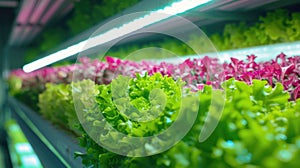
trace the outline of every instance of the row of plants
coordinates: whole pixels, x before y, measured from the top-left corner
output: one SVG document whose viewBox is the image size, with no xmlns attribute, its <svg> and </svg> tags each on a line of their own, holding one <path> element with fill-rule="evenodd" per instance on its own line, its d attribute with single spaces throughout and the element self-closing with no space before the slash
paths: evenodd
<svg viewBox="0 0 300 168">
<path fill-rule="evenodd" d="M 256 56 L 252 55 L 248 56 L 246 61 L 231 58 L 231 63 L 219 63 L 217 59 L 206 57 L 192 60 L 188 59 L 177 65 L 169 63 L 134 62 L 106 56 L 106 62 L 81 58 L 80 63 L 61 67 L 44 68 L 31 73 L 25 73 L 21 70 L 13 71 L 9 78 L 12 94 L 29 99 L 31 95 L 37 101 L 39 112 L 55 124 L 59 125 L 72 131 L 75 135 L 80 136 L 80 145 L 86 148 L 86 153 L 76 153 L 77 156 L 82 157 L 84 165 L 88 167 L 217 167 L 238 167 L 242 166 L 273 167 L 280 167 L 284 166 L 295 167 L 299 164 L 300 148 L 300 129 L 299 124 L 300 118 L 299 79 L 300 56 L 288 57 L 282 53 L 273 60 L 262 62 L 255 62 Z M 141 137 L 154 135 L 162 132 L 174 124 L 181 108 L 187 111 L 193 111 L 191 102 L 183 103 L 180 102 L 191 96 L 197 97 L 199 104 L 195 121 L 187 117 L 186 123 L 192 122 L 192 127 L 182 140 L 170 149 L 162 153 L 145 157 L 127 157 L 110 152 L 97 144 L 101 143 L 113 145 L 112 136 L 113 132 L 103 121 L 107 121 L 114 129 L 127 135 Z M 226 96 L 224 108 L 218 126 L 207 140 L 200 143 L 198 139 L 209 112 L 215 114 L 211 110 L 211 102 L 224 100 L 211 96 L 220 91 Z M 141 123 L 132 119 L 126 111 L 134 108 L 151 116 L 158 110 L 164 111 L 152 121 Z M 133 143 L 123 137 L 113 137 L 125 148 Z M 151 153 L 154 147 L 142 146 L 141 150 Z M 164 109 L 153 109 L 151 105 L 161 105 L 165 103 Z M 154 102 L 151 96 L 151 92 L 156 92 L 158 101 Z M 92 135 L 84 128 L 91 128 Z M 122 92 L 124 88 L 129 90 Z M 127 99 L 119 99 L 127 96 Z"/>
<path fill-rule="evenodd" d="M 53 121 L 60 120 L 59 123 L 66 123 L 78 133 L 83 133 L 79 143 L 86 148 L 87 153 L 83 154 L 77 153 L 77 155 L 83 158 L 83 163 L 88 167 L 202 167 L 232 167 L 247 166 L 270 167 L 280 167 L 284 166 L 295 167 L 299 164 L 298 158 L 300 154 L 300 128 L 298 123 L 300 119 L 300 101 L 289 101 L 290 95 L 284 89 L 282 84 L 277 83 L 273 89 L 266 81 L 253 80 L 251 85 L 232 79 L 223 82 L 222 86 L 226 93 L 226 100 L 221 119 L 215 131 L 205 142 L 199 143 L 198 137 L 210 107 L 214 90 L 206 84 L 201 91 L 195 92 L 198 96 L 200 105 L 197 118 L 192 128 L 181 141 L 169 150 L 160 154 L 147 157 L 126 157 L 109 152 L 98 145 L 84 130 L 79 124 L 76 114 L 70 84 L 65 89 L 63 85 L 53 85 L 40 95 L 40 108 L 49 110 L 45 114 L 52 115 Z M 114 82 L 108 85 L 95 85 L 93 81 L 87 80 L 74 83 L 72 87 L 79 91 L 81 103 L 83 105 L 85 127 L 90 127 L 101 141 L 111 141 L 109 131 L 101 121 L 98 113 L 102 112 L 108 122 L 118 131 L 135 136 L 148 136 L 163 131 L 176 121 L 180 100 L 175 99 L 181 96 L 180 86 L 184 83 L 176 81 L 169 77 L 163 77 L 159 72 L 151 76 L 139 76 L 135 79 L 131 77 L 129 85 L 130 104 L 140 110 L 149 107 L 150 99 L 146 93 L 158 88 L 163 90 L 167 95 L 168 106 L 161 116 L 154 121 L 145 123 L 130 122 L 126 116 L 118 110 L 117 104 L 113 98 L 113 89 Z M 91 110 L 90 99 L 94 97 L 98 110 Z M 124 76 L 119 76 L 113 81 L 121 86 Z M 123 139 L 118 139 L 119 143 L 123 143 L 123 147 L 132 143 Z M 192 112 L 189 102 L 184 108 Z M 187 95 L 194 94 L 185 90 Z M 167 111 L 174 111 L 171 115 Z M 188 118 L 186 122 L 191 122 Z"/>
<path fill-rule="evenodd" d="M 287 42 L 291 42 L 300 40 L 300 22 L 299 24 L 300 16 L 300 12 L 292 12 L 282 9 L 277 9 L 277 10 L 269 12 L 264 16 L 260 16 L 255 23 L 247 22 L 230 23 L 226 24 L 221 32 L 215 32 L 207 36 L 215 46 L 218 51 L 264 45 Z M 162 41 L 144 44 L 134 44 L 118 47 L 108 53 L 108 55 L 121 56 L 126 56 L 135 51 L 139 48 L 144 48 L 153 46 L 170 50 L 178 55 L 191 55 L 195 53 L 192 50 L 178 41 L 171 39 L 166 39 Z M 201 52 L 205 53 L 213 51 L 210 46 L 206 38 L 201 38 L 191 33 L 188 42 L 190 44 L 197 44 L 202 47 Z M 157 50 L 153 50 L 149 53 L 145 53 L 146 56 L 161 55 L 161 51 Z"/>
<path fill-rule="evenodd" d="M 173 147 L 165 152 L 150 156 L 144 157 L 130 157 L 119 155 L 104 149 L 95 142 L 90 136 L 98 140 L 104 144 L 109 143 L 119 149 L 131 147 L 132 143 L 127 137 L 123 138 L 118 136 L 114 136 L 113 131 L 102 122 L 98 112 L 100 111 L 107 121 L 118 131 L 130 136 L 141 137 L 149 136 L 160 133 L 168 128 L 176 122 L 176 116 L 178 113 L 178 103 L 174 97 L 180 96 L 180 92 L 176 92 L 178 85 L 168 77 L 164 79 L 160 74 L 156 74 L 150 77 L 148 76 L 130 80 L 129 95 L 134 93 L 136 86 L 142 83 L 145 90 L 150 89 L 161 88 L 167 95 L 169 105 L 161 116 L 150 122 L 140 123 L 132 121 L 118 109 L 117 104 L 113 99 L 113 84 L 96 86 L 97 93 L 88 93 L 96 96 L 96 100 L 99 110 L 91 111 L 87 103 L 83 108 L 87 111 L 84 125 L 88 125 L 91 129 L 92 135 L 84 132 L 80 140 L 80 144 L 86 148 L 87 153 L 77 155 L 83 157 L 83 163 L 88 167 L 206 167 L 239 167 L 243 166 L 262 167 L 297 167 L 299 163 L 300 149 L 299 143 L 300 137 L 299 116 L 300 104 L 299 100 L 295 101 L 288 101 L 290 95 L 283 90 L 283 86 L 279 83 L 273 88 L 265 81 L 253 80 L 253 84 L 249 85 L 243 82 L 231 79 L 223 83 L 223 88 L 226 93 L 226 102 L 218 125 L 210 137 L 205 142 L 199 142 L 198 139 L 201 129 L 206 121 L 205 118 L 209 112 L 213 113 L 210 109 L 214 91 L 211 86 L 205 85 L 202 91 L 197 92 L 200 107 L 194 123 L 187 135 Z M 142 93 L 130 97 L 130 103 L 140 110 L 144 107 L 150 104 L 149 98 Z M 156 147 L 144 145 L 141 150 L 151 153 Z M 193 111 L 191 103 L 180 106 L 186 109 L 188 113 Z M 166 81 L 171 86 L 175 86 L 175 88 L 161 87 Z M 172 141 L 172 138 L 169 139 L 159 138 L 155 141 Z M 194 122 L 187 115 L 185 122 Z M 172 91 L 176 93 L 171 98 L 168 94 Z M 125 80 L 119 76 L 116 80 Z M 119 145 L 114 144 L 116 138 Z M 187 96 L 194 93 L 187 92 Z M 170 114 L 167 111 L 175 112 Z M 156 81 L 157 85 L 152 81 Z"/>
<path fill-rule="evenodd" d="M 12 70 L 7 80 L 10 84 L 10 93 L 21 100 L 34 109 L 38 109 L 36 105 L 38 102 L 38 95 L 44 91 L 47 83 L 60 84 L 60 83 L 69 84 L 73 80 L 91 79 L 98 84 L 109 84 L 113 78 L 119 75 L 134 77 L 136 73 L 143 74 L 147 71 L 150 76 L 158 72 L 164 75 L 170 76 L 177 80 L 179 78 L 186 82 L 186 86 L 194 90 L 198 90 L 202 88 L 204 84 L 212 85 L 216 88 L 220 87 L 221 83 L 226 79 L 233 78 L 251 84 L 252 79 L 267 80 L 272 87 L 277 82 L 282 83 L 285 89 L 292 95 L 291 99 L 296 99 L 300 97 L 299 91 L 300 91 L 299 81 L 300 67 L 300 56 L 288 57 L 282 52 L 273 60 L 262 62 L 255 62 L 256 56 L 252 55 L 247 56 L 247 60 L 239 60 L 231 57 L 231 63 L 221 63 L 215 58 L 206 57 L 194 59 L 187 59 L 181 63 L 175 64 L 165 62 L 157 63 L 146 61 L 136 62 L 128 60 L 122 60 L 118 58 L 106 57 L 104 62 L 97 59 L 91 60 L 86 57 L 82 57 L 77 64 L 55 67 L 48 67 L 40 69 L 30 73 L 25 73 L 22 69 Z M 75 73 L 73 78 L 74 71 Z"/>
</svg>

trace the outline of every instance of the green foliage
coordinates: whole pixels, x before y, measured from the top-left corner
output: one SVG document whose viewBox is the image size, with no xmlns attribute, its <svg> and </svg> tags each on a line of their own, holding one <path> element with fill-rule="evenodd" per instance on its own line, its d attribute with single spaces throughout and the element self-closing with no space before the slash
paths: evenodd
<svg viewBox="0 0 300 168">
<path fill-rule="evenodd" d="M 245 40 L 245 46 L 255 46 L 262 45 L 270 43 L 270 38 L 264 31 L 261 27 L 259 23 L 257 23 L 252 26 L 248 27 L 244 32 Z"/>
<path fill-rule="evenodd" d="M 291 15 L 291 19 L 287 21 L 287 24 L 291 26 L 287 26 L 287 35 L 290 41 L 295 41 L 300 39 L 300 13 L 292 13 Z"/>
<path fill-rule="evenodd" d="M 251 25 L 244 22 L 236 23 L 232 23 L 226 24 L 221 32 L 211 34 L 209 38 L 218 51 L 233 49 L 255 46 L 278 43 L 285 42 L 290 42 L 300 40 L 300 13 L 298 12 L 290 13 L 285 10 L 280 9 L 268 13 L 264 16 L 259 17 L 259 20 L 255 24 Z M 181 43 L 175 42 L 172 38 L 156 44 L 156 48 L 157 47 L 163 48 L 171 51 L 180 56 L 190 55 L 195 53 L 191 49 Z M 135 44 L 128 46 L 123 46 L 110 52 L 108 54 L 117 57 L 125 57 L 130 53 L 138 49 L 145 48 L 151 46 L 151 44 Z M 191 34 L 188 43 L 193 44 L 200 47 L 200 53 L 214 52 L 210 45 L 208 41 L 204 38 L 200 38 L 195 36 L 196 35 Z M 154 55 L 162 55 L 157 51 L 155 52 L 145 53 L 145 57 L 149 58 Z"/>
<path fill-rule="evenodd" d="M 67 123 L 67 119 L 66 112 L 70 112 L 74 113 L 74 111 L 71 92 L 70 85 L 60 84 L 55 84 L 50 83 L 46 84 L 46 89 L 43 93 L 39 95 L 39 101 L 38 105 L 40 109 L 40 113 L 46 118 L 53 122 L 55 124 L 57 124 L 61 126 L 66 126 L 65 123 Z"/>
<path fill-rule="evenodd" d="M 257 22 L 253 25 L 246 25 L 244 22 L 225 25 L 223 32 L 223 37 L 217 34 L 213 34 L 211 37 L 212 42 L 216 45 L 217 49 L 221 50 L 232 49 L 247 47 L 269 44 L 285 42 L 290 42 L 300 40 L 299 31 L 297 31 L 299 28 L 299 23 L 300 13 L 296 12 L 292 13 L 282 9 L 280 9 L 270 12 L 268 12 L 266 16 L 261 16 Z"/>
<path fill-rule="evenodd" d="M 41 52 L 49 52 L 50 50 L 55 48 L 60 43 L 64 40 L 65 40 L 67 33 L 63 32 L 65 31 L 64 29 L 59 27 L 54 27 L 56 28 L 47 29 L 42 35 L 42 42 L 40 44 L 40 48 Z"/>
<path fill-rule="evenodd" d="M 34 110 L 38 111 L 39 110 L 37 106 L 38 102 L 37 94 L 38 96 L 41 92 L 41 90 L 39 89 L 27 89 L 29 88 L 25 89 L 19 90 L 21 91 L 17 93 L 13 96 L 16 98 L 20 101 L 28 106 Z"/>
<path fill-rule="evenodd" d="M 168 127 L 171 123 L 165 122 L 168 120 L 173 120 L 177 115 L 181 101 L 181 88 L 183 84 L 180 80 L 176 82 L 171 77 L 163 77 L 158 73 L 152 76 L 148 76 L 146 75 L 142 77 L 138 75 L 136 79 L 132 79 L 120 76 L 113 81 L 111 85 L 102 85 L 98 87 L 100 92 L 97 98 L 97 102 L 99 105 L 100 110 L 104 115 L 109 123 L 113 125 L 118 131 L 131 135 L 138 136 L 147 136 L 155 134 Z M 141 118 L 145 120 L 152 119 L 151 121 L 139 123 L 137 122 L 133 122 L 130 128 L 128 122 L 129 118 L 134 119 Z M 129 84 L 129 91 L 128 94 L 126 89 Z M 162 111 L 163 115 L 158 114 Z M 148 118 L 143 118 L 142 116 L 146 116 Z"/>
<path fill-rule="evenodd" d="M 22 79 L 16 76 L 10 76 L 7 81 L 8 82 L 9 90 L 9 94 L 13 96 L 20 92 L 21 92 L 22 84 Z"/>
<path fill-rule="evenodd" d="M 108 127 L 108 122 L 112 126 L 118 131 L 130 136 L 136 136 L 141 137 L 154 135 L 164 130 L 170 126 L 177 116 L 178 114 L 181 102 L 181 88 L 184 84 L 180 80 L 176 82 L 171 77 L 164 77 L 158 73 L 152 76 L 139 76 L 138 74 L 136 79 L 132 79 L 124 76 L 118 76 L 111 84 L 98 86 L 99 93 L 97 94 L 96 99 L 97 106 L 100 110 L 90 110 L 90 106 L 84 106 L 84 117 L 86 120 L 85 127 L 92 128 L 89 132 L 95 132 L 97 135 L 96 139 L 100 139 L 103 142 L 109 143 L 112 137 L 119 139 L 119 144 L 125 147 L 132 143 L 127 141 L 126 138 L 115 137 L 113 136 L 118 136 Z M 95 142 L 89 138 L 85 132 L 81 141 L 81 145 L 87 149 L 87 154 L 83 156 L 83 162 L 88 164 L 86 166 L 95 165 L 101 165 L 101 167 L 118 167 L 122 165 L 127 168 L 130 164 L 144 165 L 152 163 L 147 161 L 147 158 L 141 158 L 143 162 L 137 158 L 129 158 L 108 152 L 102 149 L 95 152 Z M 107 122 L 104 126 L 99 115 L 101 112 Z M 140 118 L 144 122 L 138 122 Z M 110 145 L 115 146 L 115 144 Z"/>
<path fill-rule="evenodd" d="M 25 81 L 22 81 L 22 79 L 16 76 L 12 75 L 13 76 L 9 76 L 8 80 L 7 80 L 9 88 L 9 93 L 12 97 L 13 96 L 22 102 L 30 107 L 34 110 L 38 110 L 37 104 L 38 102 L 37 94 L 41 93 L 42 88 L 38 85 L 34 88 L 22 88 L 22 83 Z"/>
<path fill-rule="evenodd" d="M 296 146 L 295 142 L 299 136 L 299 132 L 295 131 L 288 133 L 287 130 L 294 128 L 289 126 L 295 120 L 300 121 L 300 116 L 298 115 L 299 101 L 297 103 L 288 101 L 289 95 L 283 91 L 283 85 L 277 84 L 273 89 L 263 81 L 254 80 L 252 85 L 248 85 L 244 83 L 231 79 L 222 84 L 226 92 L 226 104 L 219 125 L 211 136 L 206 142 L 196 145 L 200 149 L 207 149 L 207 151 L 202 151 L 210 157 L 203 159 L 211 162 L 210 167 L 234 167 L 249 166 L 272 167 L 281 167 L 286 164 L 295 167 L 300 162 L 295 158 L 299 157 L 300 148 Z M 296 126 L 298 130 L 300 127 Z"/>
<path fill-rule="evenodd" d="M 283 86 L 279 83 L 273 88 L 268 85 L 265 81 L 253 80 L 252 86 L 245 83 L 231 79 L 222 84 L 226 94 L 226 101 L 219 124 L 212 134 L 206 141 L 199 143 L 198 138 L 204 123 L 209 121 L 205 120 L 210 108 L 211 102 L 216 100 L 213 93 L 218 91 L 212 90 L 211 86 L 205 86 L 203 90 L 199 92 L 200 106 L 197 119 L 189 133 L 180 142 L 170 149 L 160 154 L 146 157 L 128 157 L 122 156 L 109 152 L 98 146 L 85 132 L 81 140 L 81 145 L 87 149 L 87 153 L 81 156 L 84 164 L 89 167 L 124 167 L 128 168 L 143 167 L 240 167 L 248 166 L 261 167 L 281 167 L 285 165 L 292 167 L 299 165 L 300 147 L 300 127 L 298 123 L 300 122 L 300 100 L 293 102 L 288 102 L 289 94 L 283 91 Z M 149 131 L 155 134 L 161 129 L 165 129 L 167 125 L 161 127 L 157 125 L 164 120 L 157 120 L 153 123 L 144 123 L 140 125 L 134 122 L 129 126 L 127 117 L 118 110 L 130 107 L 124 102 L 120 104 L 113 102 L 114 93 L 111 89 L 114 84 L 108 85 L 100 85 L 97 100 L 99 107 L 106 118 L 118 131 L 133 135 L 142 136 L 149 135 Z M 120 77 L 115 80 L 116 87 L 124 88 L 121 81 L 129 81 L 129 91 L 130 103 L 139 109 L 149 109 L 149 91 L 163 86 L 181 86 L 157 74 L 152 77 L 139 77 L 136 79 L 129 79 L 125 77 Z M 164 87 L 164 93 L 167 93 L 168 99 L 174 100 L 169 91 L 168 87 Z M 88 114 L 89 120 L 96 121 L 96 114 Z M 165 108 L 177 108 L 176 101 Z M 160 81 L 162 84 L 154 85 L 155 81 Z M 177 119 L 171 117 L 171 123 Z M 115 93 L 121 95 L 122 91 Z M 120 143 L 125 141 L 120 140 Z"/>
<path fill-rule="evenodd" d="M 24 58 L 25 63 L 29 63 L 37 58 L 37 56 L 42 52 L 36 47 L 28 47 L 28 49 L 26 51 Z"/>
<path fill-rule="evenodd" d="M 52 28 L 45 29 L 43 33 L 39 39 L 37 41 L 37 46 L 29 47 L 26 52 L 25 55 L 25 60 L 26 62 L 30 62 L 35 59 L 36 59 L 36 57 L 43 53 L 46 53 L 54 49 L 58 46 L 57 45 L 61 43 L 68 37 L 68 33 L 64 31 L 66 30 L 65 29 L 61 27 L 50 27 Z"/>
<path fill-rule="evenodd" d="M 112 0 L 104 0 L 100 1 L 98 0 L 84 1 L 79 1 L 74 3 L 75 7 L 74 15 L 73 16 L 67 23 L 67 24 L 71 31 L 73 36 L 85 30 L 105 19 L 133 5 L 139 1 L 140 0 L 128 0 L 124 1 Z"/>
<path fill-rule="evenodd" d="M 265 32 L 270 38 L 273 41 L 279 41 L 279 42 L 288 40 L 287 39 L 286 28 L 286 21 L 288 17 L 288 12 L 283 10 L 277 10 L 273 13 L 268 13 L 266 17 L 265 18 L 261 17 L 260 16 L 261 25 L 260 25 Z M 279 16 L 281 17 L 278 17 Z"/>
<path fill-rule="evenodd" d="M 245 45 L 245 38 L 244 34 L 243 34 L 246 29 L 246 25 L 245 23 L 241 23 L 237 25 L 235 24 L 229 24 L 225 25 L 223 32 L 223 35 L 224 41 L 223 45 L 227 46 L 229 49 L 230 47 L 234 49 L 235 48 L 244 47 Z"/>
<path fill-rule="evenodd" d="M 276 83 L 273 89 L 266 81 L 253 80 L 251 85 L 232 79 L 225 81 L 222 86 L 224 91 L 213 90 L 211 86 L 205 85 L 203 90 L 194 93 L 182 90 L 183 83 L 168 77 L 164 77 L 159 74 L 151 76 L 138 76 L 134 79 L 120 76 L 108 85 L 95 85 L 93 81 L 87 80 L 75 82 L 67 85 L 61 84 L 47 84 L 46 89 L 39 97 L 39 106 L 41 114 L 53 122 L 71 130 L 77 134 L 81 134 L 80 145 L 86 148 L 86 153 L 76 153 L 76 157 L 82 157 L 84 165 L 88 167 L 122 167 L 126 168 L 149 167 L 250 167 L 296 167 L 300 164 L 299 160 L 300 154 L 300 99 L 293 101 L 289 101 L 290 97 L 288 93 L 284 91 L 282 84 Z M 187 96 L 196 93 L 199 97 L 200 104 L 197 118 L 192 128 L 180 142 L 165 152 L 147 157 L 125 157 L 108 151 L 97 144 L 85 131 L 83 125 L 79 124 L 78 118 L 82 119 L 84 126 L 89 126 L 95 134 L 99 134 L 99 130 L 111 131 L 107 125 L 101 125 L 100 118 L 102 113 L 106 121 L 118 131 L 129 135 L 142 137 L 157 134 L 174 124 L 178 115 L 178 109 L 183 105 L 179 103 L 183 95 Z M 204 124 L 209 124 L 206 118 L 212 110 L 211 105 L 213 101 L 219 101 L 222 97 L 215 97 L 216 93 L 225 93 L 225 105 L 217 127 L 206 141 L 200 143 L 198 139 Z M 148 117 L 156 119 L 146 122 L 139 122 L 131 119 L 140 114 L 126 113 L 135 109 Z M 102 141 L 108 142 L 115 137 L 102 135 L 98 137 Z M 130 143 L 124 139 L 119 139 L 119 143 L 125 147 Z M 75 112 L 74 104 L 77 109 L 86 109 L 81 113 Z M 159 117 L 155 118 L 161 109 L 163 112 Z M 18 90 L 20 84 L 16 83 L 15 88 Z M 186 103 L 187 108 L 193 107 Z"/>
<path fill-rule="evenodd" d="M 90 80 L 82 80 L 84 81 L 74 82 L 71 84 L 54 84 L 50 83 L 46 84 L 46 89 L 43 93 L 39 94 L 39 97 L 38 106 L 40 109 L 40 113 L 46 118 L 55 124 L 59 125 L 72 131 L 75 133 L 79 134 L 79 131 L 77 130 L 79 126 L 79 121 L 77 115 L 75 111 L 73 98 L 72 93 L 72 88 L 79 90 L 87 87 L 91 87 L 89 86 L 94 83 Z"/>
</svg>

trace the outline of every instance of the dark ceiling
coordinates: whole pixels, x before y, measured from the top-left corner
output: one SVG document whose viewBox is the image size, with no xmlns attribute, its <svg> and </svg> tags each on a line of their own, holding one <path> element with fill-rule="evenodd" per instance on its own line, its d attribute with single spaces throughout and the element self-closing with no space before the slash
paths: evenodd
<svg viewBox="0 0 300 168">
<path fill-rule="evenodd" d="M 23 60 L 20 57 L 21 53 L 25 47 L 33 41 L 43 30 L 47 26 L 56 22 L 57 22 L 67 14 L 73 9 L 73 0 L 0 0 L 0 61 L 1 59 L 0 67 L 0 71 L 8 63 L 4 61 L 8 59 L 12 60 L 16 59 Z M 10 50 L 9 48 L 13 48 L 10 54 L 4 53 Z M 9 58 L 4 58 L 4 55 L 9 55 Z M 14 62 L 19 62 L 17 61 L 11 61 Z"/>
<path fill-rule="evenodd" d="M 60 19 L 73 9 L 73 4 L 71 0 L 0 0 L 1 27 L 4 26 L 9 26 L 11 30 L 9 32 L 5 32 L 5 36 L 9 35 L 6 40 L 8 40 L 8 45 L 13 46 L 25 46 L 32 42 L 33 39 L 42 31 L 44 27 L 48 25 L 52 22 L 58 21 Z"/>
<path fill-rule="evenodd" d="M 0 46 L 3 46 L 8 38 L 9 33 L 12 25 L 13 24 L 14 12 L 14 8 L 10 8 L 6 7 L 6 8 L 1 6 L 1 2 L 0 4 Z"/>
<path fill-rule="evenodd" d="M 18 7 L 19 8 L 16 16 L 14 22 L 9 39 L 9 45 L 14 46 L 25 46 L 32 42 L 33 39 L 42 31 L 44 27 L 48 25 L 52 22 L 54 22 L 60 19 L 70 11 L 73 7 L 72 1 L 68 0 L 23 0 Z"/>
<path fill-rule="evenodd" d="M 6 44 L 9 37 L 9 34 L 11 30 L 11 28 L 13 24 L 13 19 L 14 21 L 16 7 L 18 3 L 17 1 L 13 1 L 16 3 L 13 3 L 9 1 L 5 1 L 0 0 L 0 72 L 2 72 L 3 67 L 5 63 L 4 60 L 4 49 Z M 0 76 L 1 78 L 1 73 Z"/>
</svg>

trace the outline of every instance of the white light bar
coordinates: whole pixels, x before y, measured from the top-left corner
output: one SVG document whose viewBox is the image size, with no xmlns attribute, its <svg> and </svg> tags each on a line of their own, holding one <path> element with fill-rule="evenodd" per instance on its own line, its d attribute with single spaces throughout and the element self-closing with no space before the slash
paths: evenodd
<svg viewBox="0 0 300 168">
<path fill-rule="evenodd" d="M 177 2 L 172 3 L 171 5 L 159 10 L 151 12 L 147 15 L 136 19 L 117 28 L 112 29 L 104 33 L 94 37 L 89 40 L 88 46 L 86 46 L 88 40 L 85 40 L 77 44 L 71 46 L 65 49 L 59 51 L 40 59 L 30 63 L 23 66 L 23 70 L 26 72 L 30 72 L 46 66 L 58 61 L 79 53 L 83 51 L 84 46 L 86 51 L 91 48 L 108 42 L 140 29 L 163 20 L 169 18 L 173 15 L 179 14 L 204 4 L 212 0 L 182 0 Z M 161 15 L 161 13 L 165 13 L 169 15 Z"/>
<path fill-rule="evenodd" d="M 207 56 L 217 58 L 222 62 L 231 62 L 230 58 L 232 57 L 236 58 L 240 60 L 245 60 L 247 57 L 247 55 L 252 55 L 253 53 L 256 57 L 257 55 L 256 61 L 267 61 L 271 59 L 275 59 L 277 55 L 278 55 L 283 52 L 285 54 L 290 57 L 291 56 L 300 56 L 300 41 L 295 42 L 285 43 L 280 43 L 276 44 L 259 46 L 246 48 L 231 50 L 223 51 L 216 53 L 206 53 L 198 55 L 192 55 L 178 58 L 167 58 L 163 60 L 153 60 L 151 61 L 158 62 L 163 62 L 161 61 L 172 63 L 181 63 L 183 59 L 184 60 L 190 58 L 192 59 Z"/>
<path fill-rule="evenodd" d="M 74 45 L 67 48 L 54 53 L 42 58 L 30 63 L 23 66 L 24 73 L 25 72 L 31 72 L 40 68 L 44 67 L 53 63 L 71 56 L 80 52 L 85 45 L 87 41 L 88 40 L 86 40 Z"/>
<path fill-rule="evenodd" d="M 247 57 L 247 55 L 253 55 L 257 56 L 256 61 L 267 61 L 271 59 L 275 59 L 278 54 L 282 53 L 282 52 L 288 56 L 293 56 L 300 55 L 300 41 L 296 41 L 298 42 L 282 43 L 267 45 L 252 47 L 241 49 L 231 50 L 219 52 L 219 57 L 222 62 L 226 61 L 227 62 L 231 62 L 230 57 L 232 57 L 236 58 L 240 60 L 245 60 Z"/>
</svg>

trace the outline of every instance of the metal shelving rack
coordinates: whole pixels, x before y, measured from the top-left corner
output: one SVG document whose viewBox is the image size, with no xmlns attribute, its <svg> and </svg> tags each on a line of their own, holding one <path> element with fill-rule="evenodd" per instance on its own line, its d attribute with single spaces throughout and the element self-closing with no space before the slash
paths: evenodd
<svg viewBox="0 0 300 168">
<path fill-rule="evenodd" d="M 44 167 L 53 167 L 57 168 L 64 167 L 73 167 L 71 168 L 83 167 L 81 162 L 81 158 L 75 158 L 74 152 L 79 152 L 83 153 L 85 152 L 83 148 L 79 147 L 77 140 L 73 137 L 62 131 L 61 129 L 54 126 L 48 121 L 43 118 L 36 112 L 32 110 L 26 106 L 22 103 L 13 98 L 9 97 L 8 102 L 10 109 L 11 113 L 11 117 L 15 119 L 18 123 L 38 156 L 41 162 Z"/>
<path fill-rule="evenodd" d="M 74 168 L 83 166 L 81 162 L 81 158 L 74 158 L 74 152 L 85 152 L 83 148 L 79 147 L 77 140 L 60 129 L 54 126 L 48 121 L 43 118 L 36 112 L 32 110 L 20 102 L 13 98 L 9 97 L 8 100 L 8 105 L 11 113 L 11 117 L 17 121 L 39 158 L 44 167 L 53 167 L 57 168 L 62 167 L 70 167 Z M 299 0 L 292 0 L 288 1 L 280 0 L 268 0 L 264 1 L 258 0 L 245 0 L 241 1 L 231 0 L 216 0 L 203 7 L 194 9 L 182 16 L 190 20 L 198 26 L 203 26 L 222 22 L 233 21 L 238 21 L 248 19 L 253 19 L 253 13 L 260 13 L 264 11 L 299 3 Z M 143 0 L 136 5 L 102 22 L 86 31 L 58 46 L 55 51 L 58 51 L 88 38 L 95 30 L 109 21 L 123 15 L 140 11 L 148 11 L 167 4 L 168 0 L 154 1 Z M 177 28 L 183 25 L 170 21 L 166 21 L 151 26 L 148 28 L 154 30 L 162 29 L 165 31 L 176 32 L 180 33 L 189 30 L 182 30 Z M 135 41 L 137 42 L 149 39 L 148 35 L 142 35 L 135 38 L 130 39 L 125 43 Z M 51 52 L 46 54 L 47 55 L 53 52 L 52 50 Z M 45 55 L 41 55 L 42 58 Z"/>
</svg>

